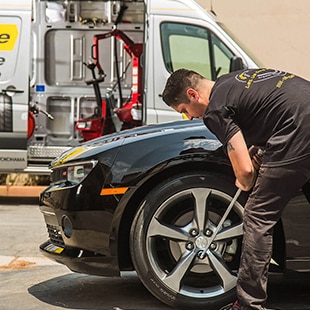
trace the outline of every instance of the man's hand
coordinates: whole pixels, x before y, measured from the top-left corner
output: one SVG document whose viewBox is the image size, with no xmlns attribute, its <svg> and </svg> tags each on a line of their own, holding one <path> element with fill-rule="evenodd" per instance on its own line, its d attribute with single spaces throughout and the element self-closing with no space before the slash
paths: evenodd
<svg viewBox="0 0 310 310">
<path fill-rule="evenodd" d="M 252 181 L 252 185 L 249 187 L 253 187 L 255 183 L 257 176 L 258 170 L 259 170 L 262 163 L 263 156 L 264 152 L 262 148 L 257 146 L 251 146 L 248 151 L 254 168 L 254 172 Z M 242 186 L 238 180 L 237 178 L 236 181 L 236 185 L 238 188 L 242 188 Z"/>
<path fill-rule="evenodd" d="M 249 149 L 249 154 L 252 161 L 253 166 L 257 172 L 259 170 L 262 163 L 264 152 L 262 148 L 257 146 L 251 146 Z"/>
</svg>

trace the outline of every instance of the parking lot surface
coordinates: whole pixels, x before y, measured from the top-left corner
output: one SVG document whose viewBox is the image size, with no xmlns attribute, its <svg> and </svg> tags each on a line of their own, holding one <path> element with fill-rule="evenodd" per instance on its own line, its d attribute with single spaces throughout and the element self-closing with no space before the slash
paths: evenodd
<svg viewBox="0 0 310 310">
<path fill-rule="evenodd" d="M 146 290 L 134 272 L 125 272 L 122 278 L 111 278 L 72 273 L 68 268 L 49 260 L 40 254 L 38 246 L 48 238 L 43 217 L 40 213 L 36 199 L 6 198 L 0 198 L 0 310 L 14 310 L 18 309 L 29 310 L 79 309 L 122 310 L 167 310 L 171 308 L 161 303 Z M 310 310 L 310 276 L 295 280 L 283 279 L 271 277 L 270 281 L 268 306 L 279 309 L 288 310 Z"/>
</svg>

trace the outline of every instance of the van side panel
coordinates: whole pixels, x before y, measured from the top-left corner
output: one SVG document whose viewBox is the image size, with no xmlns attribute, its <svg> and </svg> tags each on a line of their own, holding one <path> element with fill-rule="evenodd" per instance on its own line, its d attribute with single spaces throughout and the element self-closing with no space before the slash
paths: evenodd
<svg viewBox="0 0 310 310">
<path fill-rule="evenodd" d="M 29 72 L 30 46 L 31 10 L 31 0 L 9 1 L 0 0 L 0 5 L 0 170 L 5 169 L 21 169 L 27 167 L 27 143 L 29 87 Z"/>
</svg>

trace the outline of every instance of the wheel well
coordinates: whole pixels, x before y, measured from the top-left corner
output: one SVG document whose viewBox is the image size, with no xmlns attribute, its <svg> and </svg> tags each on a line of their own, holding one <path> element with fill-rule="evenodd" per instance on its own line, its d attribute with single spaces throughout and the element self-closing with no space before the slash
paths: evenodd
<svg viewBox="0 0 310 310">
<path fill-rule="evenodd" d="M 216 163 L 204 162 L 183 162 L 179 164 L 165 169 L 147 179 L 142 180 L 138 187 L 138 189 L 128 202 L 122 216 L 119 228 L 118 249 L 118 255 L 120 270 L 133 270 L 133 265 L 131 259 L 129 246 L 130 238 L 130 232 L 131 224 L 139 206 L 146 195 L 152 188 L 164 180 L 172 176 L 180 173 L 181 170 L 185 175 L 187 171 L 195 171 L 200 172 L 204 171 L 227 175 L 233 179 L 233 172 L 229 166 Z"/>
<path fill-rule="evenodd" d="M 184 163 L 165 169 L 146 180 L 144 179 L 139 185 L 138 189 L 128 202 L 121 219 L 119 230 L 118 247 L 118 255 L 120 270 L 133 270 L 133 265 L 132 263 L 129 245 L 130 241 L 130 231 L 132 222 L 139 206 L 146 195 L 155 185 L 172 176 L 180 173 L 181 170 L 184 174 L 188 171 L 195 171 L 200 172 L 204 171 L 227 175 L 229 177 L 234 178 L 233 172 L 228 166 L 215 163 L 197 162 Z M 273 240 L 274 238 L 273 247 L 273 259 L 278 265 L 272 264 L 270 270 L 271 272 L 283 272 L 285 268 L 285 239 L 282 221 L 279 221 L 274 228 Z"/>
</svg>

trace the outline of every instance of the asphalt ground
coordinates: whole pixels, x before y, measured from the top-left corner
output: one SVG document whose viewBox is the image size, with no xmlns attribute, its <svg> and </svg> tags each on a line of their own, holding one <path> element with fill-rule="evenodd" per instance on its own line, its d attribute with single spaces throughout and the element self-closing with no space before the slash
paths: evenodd
<svg viewBox="0 0 310 310">
<path fill-rule="evenodd" d="M 171 308 L 163 304 L 150 294 L 141 283 L 135 272 L 124 272 L 121 277 L 112 278 L 73 273 L 66 267 L 44 257 L 39 250 L 39 245 L 47 240 L 48 236 L 43 217 L 39 210 L 37 198 L 28 197 L 24 198 L 0 197 L 0 310 L 41 310 L 72 309 L 125 310 L 167 310 Z"/>
<path fill-rule="evenodd" d="M 122 278 L 113 278 L 92 276 L 74 273 L 64 266 L 53 262 L 41 255 L 38 246 L 48 238 L 43 217 L 39 210 L 37 198 L 0 198 L 0 310 L 34 310 L 79 309 L 90 310 L 94 309 L 107 310 L 167 310 L 171 308 L 163 304 L 151 295 L 144 287 L 134 272 L 127 272 L 122 274 Z M 269 292 L 268 307 L 286 310 L 310 310 L 310 274 L 300 279 L 287 280 L 272 276 L 269 282 Z"/>
</svg>

